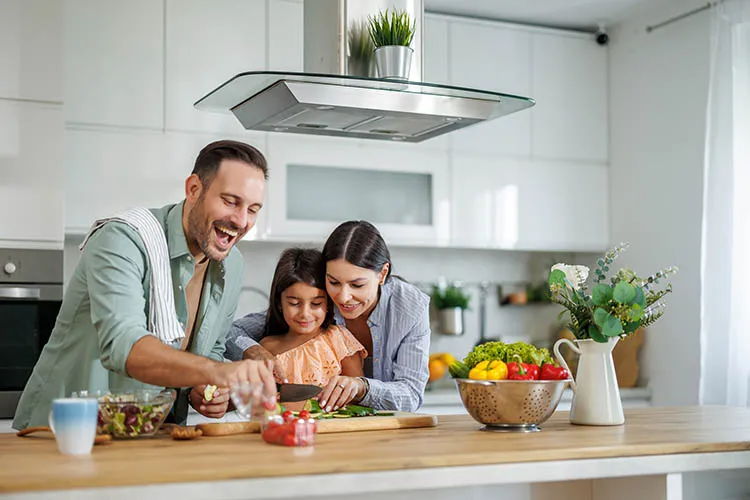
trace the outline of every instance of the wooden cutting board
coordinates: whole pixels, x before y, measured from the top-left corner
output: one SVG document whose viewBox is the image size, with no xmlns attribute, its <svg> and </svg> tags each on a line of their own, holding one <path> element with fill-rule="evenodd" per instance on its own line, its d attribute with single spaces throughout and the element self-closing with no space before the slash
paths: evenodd
<svg viewBox="0 0 750 500">
<path fill-rule="evenodd" d="M 433 415 L 402 412 L 395 412 L 393 416 L 376 416 L 326 419 L 318 421 L 317 433 L 333 433 L 412 428 L 427 427 L 435 427 L 438 421 L 437 416 Z M 260 422 L 230 422 L 228 423 L 202 423 L 195 426 L 202 431 L 204 436 L 221 436 L 248 433 L 260 433 Z"/>
</svg>

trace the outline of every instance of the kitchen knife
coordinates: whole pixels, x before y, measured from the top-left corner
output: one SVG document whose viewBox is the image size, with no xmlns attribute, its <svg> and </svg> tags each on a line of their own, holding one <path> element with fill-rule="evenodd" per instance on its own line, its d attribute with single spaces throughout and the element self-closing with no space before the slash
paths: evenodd
<svg viewBox="0 0 750 500">
<path fill-rule="evenodd" d="M 291 402 L 304 401 L 318 395 L 322 390 L 322 388 L 314 385 L 298 384 L 288 384 L 277 384 L 277 390 L 279 393 L 279 402 Z"/>
</svg>

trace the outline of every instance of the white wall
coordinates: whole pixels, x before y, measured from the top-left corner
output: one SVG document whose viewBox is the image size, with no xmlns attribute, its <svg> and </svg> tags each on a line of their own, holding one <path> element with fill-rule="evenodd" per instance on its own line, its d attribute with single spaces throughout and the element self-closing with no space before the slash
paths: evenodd
<svg viewBox="0 0 750 500">
<path fill-rule="evenodd" d="M 678 265 L 681 272 L 673 279 L 674 293 L 667 298 L 667 313 L 647 334 L 644 349 L 642 377 L 650 380 L 655 405 L 698 404 L 700 352 L 699 336 L 700 290 L 700 250 L 704 137 L 709 65 L 710 14 L 704 12 L 649 33 L 644 28 L 702 5 L 701 0 L 648 2 L 649 10 L 639 13 L 612 33 L 610 49 L 610 152 L 611 164 L 610 185 L 611 237 L 613 242 L 630 241 L 631 247 L 620 259 L 644 275 L 668 265 Z"/>
</svg>

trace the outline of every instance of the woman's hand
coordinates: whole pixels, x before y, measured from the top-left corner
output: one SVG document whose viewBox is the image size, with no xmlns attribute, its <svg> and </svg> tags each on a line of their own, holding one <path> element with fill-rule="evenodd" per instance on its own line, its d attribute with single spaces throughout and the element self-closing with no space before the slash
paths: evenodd
<svg viewBox="0 0 750 500">
<path fill-rule="evenodd" d="M 359 400 L 365 395 L 366 387 L 363 381 L 359 377 L 337 376 L 331 380 L 318 397 L 319 405 L 327 412 L 334 411 L 344 406 L 354 400 Z"/>
</svg>

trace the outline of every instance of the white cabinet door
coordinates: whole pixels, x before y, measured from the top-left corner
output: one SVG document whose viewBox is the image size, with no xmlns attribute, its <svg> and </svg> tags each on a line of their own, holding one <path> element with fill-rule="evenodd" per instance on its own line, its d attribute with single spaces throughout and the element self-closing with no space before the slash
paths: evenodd
<svg viewBox="0 0 750 500">
<path fill-rule="evenodd" d="M 533 49 L 533 96 L 538 102 L 530 111 L 533 125 L 532 143 L 534 157 L 604 162 L 608 162 L 608 59 L 606 47 L 599 46 L 590 37 L 576 34 L 556 34 L 534 33 L 532 37 Z"/>
<path fill-rule="evenodd" d="M 66 0 L 64 4 L 64 94 L 66 122 L 163 129 L 163 44 L 163 3 L 151 0 Z M 198 39 L 201 33 L 197 32 L 193 35 Z"/>
<path fill-rule="evenodd" d="M 531 95 L 531 35 L 525 30 L 479 21 L 451 20 L 449 27 L 450 53 L 449 57 L 450 79 L 453 85 L 527 96 Z M 479 153 L 498 153 L 525 156 L 530 155 L 531 118 L 528 110 L 450 133 L 450 139 L 455 151 Z"/>
<path fill-rule="evenodd" d="M 62 101 L 62 0 L 4 0 L 0 5 L 0 75 L 0 98 L 13 98 L 30 100 L 58 102 Z"/>
<path fill-rule="evenodd" d="M 431 16 L 427 13 L 424 18 L 424 31 L 423 35 L 424 39 L 423 70 L 423 81 L 433 83 L 450 84 L 450 79 L 448 57 L 449 57 L 448 22 L 445 18 L 438 16 Z"/>
<path fill-rule="evenodd" d="M 518 225 L 519 229 L 518 248 L 532 250 L 603 251 L 609 243 L 609 191 L 608 180 L 609 170 L 606 165 L 596 165 L 556 162 L 529 161 L 519 165 L 518 192 Z"/>
<path fill-rule="evenodd" d="M 517 160 L 499 159 L 494 156 L 463 154 L 453 158 L 451 169 L 451 182 L 453 199 L 451 244 L 458 247 L 497 248 L 515 248 L 518 243 L 519 232 L 518 209 L 518 181 L 519 177 Z"/>
<path fill-rule="evenodd" d="M 259 236 L 271 240 L 309 241 L 321 243 L 339 223 L 353 219 L 365 219 L 375 224 L 389 243 L 437 246 L 447 245 L 449 241 L 450 211 L 447 158 L 444 154 L 415 150 L 407 145 L 392 145 L 388 148 L 350 144 L 346 140 L 331 138 L 291 138 L 279 135 L 270 135 L 268 153 L 270 176 L 267 199 L 268 219 L 267 233 Z"/>
<path fill-rule="evenodd" d="M 303 18 L 304 9 L 302 0 L 269 0 L 269 23 L 268 32 L 269 48 L 268 70 L 302 72 L 304 64 L 303 57 L 304 53 Z"/>
<path fill-rule="evenodd" d="M 63 192 L 62 185 L 63 127 L 62 106 L 29 102 L 0 101 L 0 200 L 0 245 L 7 246 L 45 248 L 63 248 Z"/>
<path fill-rule="evenodd" d="M 266 1 L 260 0 L 166 0 L 166 129 L 171 130 L 195 131 L 242 134 L 244 129 L 233 115 L 199 111 L 194 108 L 194 103 L 232 77 L 243 72 L 264 70 L 266 66 Z"/>
<path fill-rule="evenodd" d="M 609 210 L 608 205 L 608 168 L 604 165 L 582 165 L 572 163 L 501 159 L 486 155 L 463 155 L 453 160 L 452 173 L 453 206 L 451 244 L 458 247 L 468 247 L 558 251 L 601 251 L 608 245 Z"/>
</svg>

